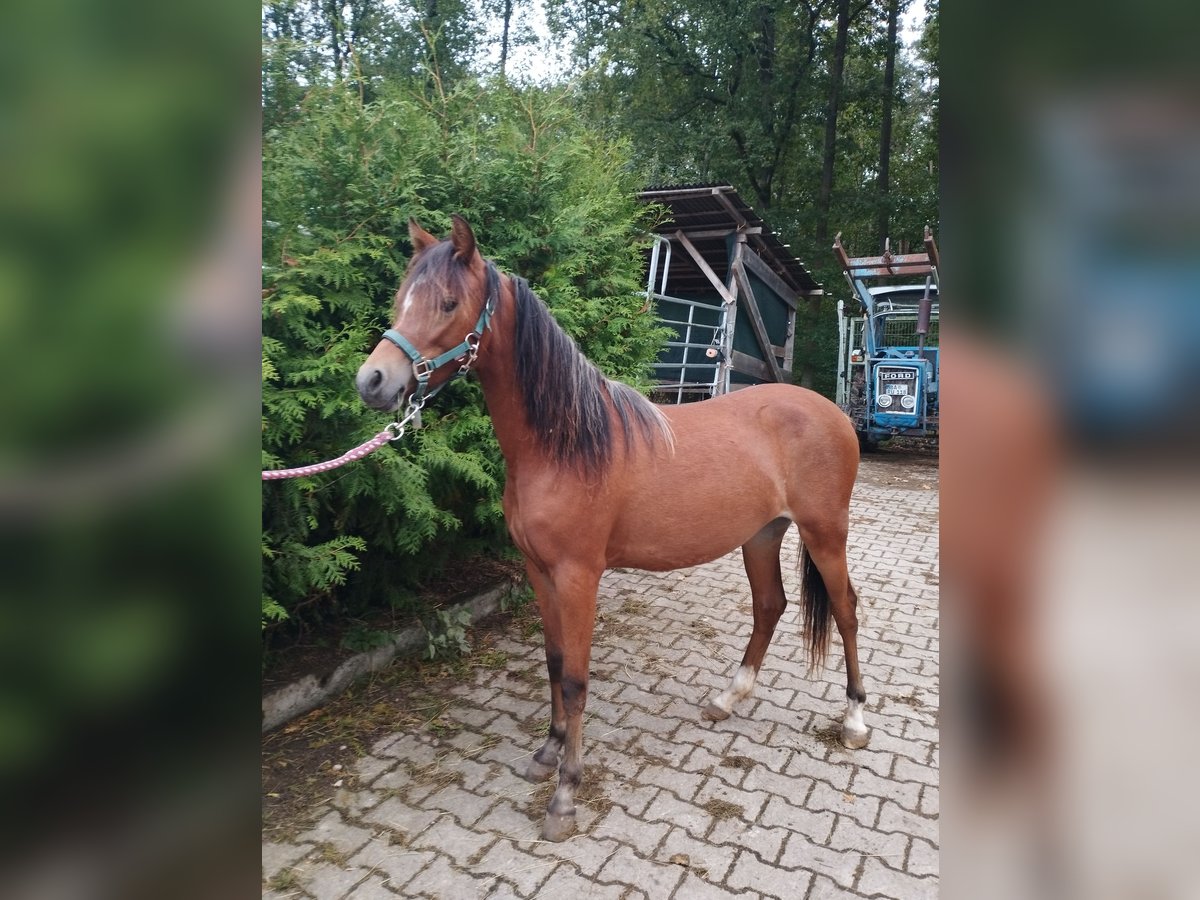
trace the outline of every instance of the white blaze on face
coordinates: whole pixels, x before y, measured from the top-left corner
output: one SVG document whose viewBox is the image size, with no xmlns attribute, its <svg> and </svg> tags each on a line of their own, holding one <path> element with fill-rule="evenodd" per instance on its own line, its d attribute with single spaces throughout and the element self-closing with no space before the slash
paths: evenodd
<svg viewBox="0 0 1200 900">
<path fill-rule="evenodd" d="M 427 280 L 425 276 L 420 276 L 411 282 L 400 307 L 400 316 L 403 316 L 409 312 L 413 305 L 416 289 Z"/>
</svg>

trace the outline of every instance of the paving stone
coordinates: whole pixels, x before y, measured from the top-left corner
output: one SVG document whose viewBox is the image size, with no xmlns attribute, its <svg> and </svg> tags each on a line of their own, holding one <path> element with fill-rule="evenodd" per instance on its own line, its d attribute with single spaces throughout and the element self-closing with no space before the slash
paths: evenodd
<svg viewBox="0 0 1200 900">
<path fill-rule="evenodd" d="M 440 789 L 425 800 L 422 805 L 429 809 L 440 810 L 453 814 L 463 824 L 469 826 L 482 817 L 495 802 L 495 796 L 483 796 L 463 790 L 455 785 L 450 785 Z"/>
<path fill-rule="evenodd" d="M 559 860 L 540 858 L 512 841 L 499 840 L 472 867 L 472 873 L 494 879 L 500 876 L 512 883 L 521 895 L 527 897 L 536 896 L 537 888 L 554 873 L 568 865 Z"/>
<path fill-rule="evenodd" d="M 879 798 L 868 796 L 858 796 L 852 791 L 836 791 L 823 782 L 817 782 L 805 802 L 805 808 L 812 810 L 823 810 L 851 818 L 865 827 L 872 827 L 878 814 L 880 803 Z"/>
<path fill-rule="evenodd" d="M 451 817 L 447 816 L 437 821 L 413 839 L 410 845 L 413 849 L 430 849 L 447 856 L 456 863 L 462 866 L 468 865 L 468 860 L 495 840 L 495 836 L 490 833 L 462 827 Z"/>
<path fill-rule="evenodd" d="M 339 854 L 347 856 L 353 853 L 365 844 L 372 836 L 372 832 L 364 828 L 345 823 L 340 813 L 332 810 L 310 830 L 300 835 L 299 840 L 313 844 L 328 844 L 333 846 Z"/>
<path fill-rule="evenodd" d="M 614 803 L 630 816 L 642 816 L 661 791 L 657 786 L 640 784 L 626 785 L 619 790 L 614 792 L 610 798 Z M 640 780 L 653 780 L 653 775 L 650 771 L 651 767 L 646 767 Z"/>
<path fill-rule="evenodd" d="M 848 898 L 857 898 L 861 896 L 842 887 L 832 879 L 819 873 L 815 876 L 805 900 L 848 900 Z"/>
<path fill-rule="evenodd" d="M 328 863 L 320 863 L 305 867 L 306 871 L 301 877 L 306 891 L 316 900 L 340 900 L 369 874 L 369 870 L 342 867 Z"/>
<path fill-rule="evenodd" d="M 722 883 L 738 852 L 733 846 L 715 844 L 705 840 L 700 840 L 682 827 L 676 827 L 671 830 L 661 844 L 655 857 L 658 861 L 670 863 L 681 855 L 688 859 L 684 866 L 706 881 L 715 884 Z"/>
<path fill-rule="evenodd" d="M 889 868 L 873 858 L 867 858 L 857 888 L 859 893 L 869 896 L 893 898 L 897 900 L 931 900 L 938 896 L 938 884 L 936 879 L 931 877 L 919 878 L 896 869 Z"/>
<path fill-rule="evenodd" d="M 876 827 L 881 832 L 897 832 L 912 836 L 923 837 L 936 845 L 939 839 L 938 824 L 937 820 L 924 817 L 908 811 L 889 800 L 883 800 L 879 817 Z"/>
<path fill-rule="evenodd" d="M 484 895 L 491 887 L 493 878 L 475 878 L 461 869 L 456 867 L 444 857 L 440 855 L 405 886 L 405 893 L 409 895 L 426 894 L 450 900 L 474 900 Z"/>
<path fill-rule="evenodd" d="M 356 761 L 353 767 L 354 772 L 364 784 L 368 783 L 384 772 L 395 766 L 396 760 L 367 755 Z"/>
<path fill-rule="evenodd" d="M 855 795 L 891 799 L 907 809 L 916 809 L 922 789 L 921 785 L 913 783 L 903 783 L 887 778 L 881 778 L 869 769 L 860 768 L 855 773 L 848 790 Z"/>
<path fill-rule="evenodd" d="M 408 805 L 398 798 L 393 797 L 384 801 L 362 817 L 365 821 L 376 824 L 409 837 L 418 834 L 444 815 L 442 812 L 418 809 Z"/>
<path fill-rule="evenodd" d="M 784 773 L 790 777 L 803 777 L 812 781 L 821 781 L 836 789 L 844 790 L 849 787 L 854 773 L 854 767 L 845 760 L 829 761 L 816 757 L 805 751 L 796 750 L 791 755 Z"/>
<path fill-rule="evenodd" d="M 390 844 L 385 836 L 373 840 L 348 861 L 347 865 L 366 871 L 373 871 L 383 872 L 386 876 L 387 887 L 400 893 L 406 884 L 425 867 L 433 862 L 437 855 L 435 851 L 411 849 L 400 844 Z"/>
<path fill-rule="evenodd" d="M 710 830 L 706 839 L 714 845 L 728 845 L 753 851 L 763 861 L 774 861 L 781 853 L 789 832 L 784 827 L 770 826 L 759 823 L 747 823 L 739 819 L 723 819 L 715 822 Z"/>
<path fill-rule="evenodd" d="M 928 785 L 937 785 L 939 781 L 939 774 L 936 769 L 926 765 L 919 765 L 903 757 L 898 757 L 893 770 L 893 776 L 898 780 L 904 782 L 917 782 Z"/>
<path fill-rule="evenodd" d="M 746 900 L 759 897 L 758 892 L 746 889 L 740 890 L 721 886 L 702 879 L 692 872 L 688 871 L 674 894 L 674 900 L 733 900 L 733 898 L 742 898 Z"/>
<path fill-rule="evenodd" d="M 898 833 L 884 833 L 880 831 L 863 827 L 851 819 L 842 817 L 837 820 L 828 845 L 835 849 L 849 851 L 857 855 L 867 855 L 878 856 L 897 868 L 902 865 L 909 839 L 906 835 Z"/>
<path fill-rule="evenodd" d="M 492 886 L 484 896 L 488 900 L 524 900 L 524 895 L 517 892 L 516 888 L 512 883 L 498 878 L 493 881 Z"/>
<path fill-rule="evenodd" d="M 595 839 L 611 838 L 632 846 L 649 849 L 657 846 L 670 828 L 668 824 L 657 822 L 649 822 L 629 816 L 619 807 L 614 807 L 590 834 Z"/>
<path fill-rule="evenodd" d="M 810 886 L 813 876 L 811 872 L 800 870 L 788 870 L 765 864 L 749 851 L 741 851 L 726 881 L 730 887 L 756 891 L 761 895 L 786 900 L 804 896 Z"/>
<path fill-rule="evenodd" d="M 347 895 L 347 900 L 394 900 L 400 895 L 388 889 L 386 879 L 378 875 L 370 875 Z"/>
<path fill-rule="evenodd" d="M 919 810 L 922 815 L 936 817 L 939 815 L 939 788 L 936 786 L 927 786 L 922 789 Z"/>
<path fill-rule="evenodd" d="M 700 806 L 680 799 L 669 791 L 663 790 L 656 797 L 641 817 L 653 821 L 665 822 L 685 829 L 697 837 L 702 836 L 707 832 L 713 818 L 710 812 Z"/>
<path fill-rule="evenodd" d="M 850 890 L 853 886 L 854 880 L 860 861 L 858 854 L 841 851 L 814 843 L 803 835 L 790 834 L 778 862 L 778 866 L 789 869 L 803 869 L 827 876 L 843 889 Z"/>
<path fill-rule="evenodd" d="M 613 882 L 630 885 L 635 885 L 650 897 L 670 897 L 683 877 L 684 871 L 682 867 L 642 857 L 627 846 L 620 846 L 610 858 L 597 877 L 599 882 Z"/>
<path fill-rule="evenodd" d="M 771 797 L 761 815 L 759 820 L 765 825 L 782 827 L 788 831 L 803 834 L 815 843 L 822 844 L 826 843 L 832 834 L 835 818 L 834 814 L 827 812 L 818 812 L 795 806 L 777 797 Z"/>
<path fill-rule="evenodd" d="M 940 859 L 938 849 L 929 842 L 919 838 L 913 838 L 911 842 L 908 856 L 904 869 L 914 876 L 938 875 L 940 871 Z"/>
<path fill-rule="evenodd" d="M 262 845 L 261 855 L 262 875 L 263 880 L 269 880 L 283 870 L 288 868 L 305 856 L 313 849 L 311 844 L 305 843 L 293 843 L 287 844 L 265 841 Z"/>
<path fill-rule="evenodd" d="M 532 845 L 530 849 L 533 854 L 546 860 L 556 859 L 570 863 L 586 876 L 594 879 L 621 846 L 617 841 L 609 839 L 597 839 L 588 835 L 582 835 L 561 844 L 541 843 Z"/>
<path fill-rule="evenodd" d="M 535 822 L 509 800 L 501 799 L 472 827 L 476 830 L 506 837 L 516 840 L 529 840 L 540 836 L 540 820 Z"/>
</svg>

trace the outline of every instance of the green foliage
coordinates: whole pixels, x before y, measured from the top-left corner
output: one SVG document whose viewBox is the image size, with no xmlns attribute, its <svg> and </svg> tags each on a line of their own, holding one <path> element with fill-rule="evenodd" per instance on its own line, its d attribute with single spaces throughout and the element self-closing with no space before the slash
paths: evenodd
<svg viewBox="0 0 1200 900">
<path fill-rule="evenodd" d="M 347 629 L 340 641 L 340 646 L 344 649 L 354 652 L 365 652 L 387 646 L 395 640 L 395 635 L 388 631 L 359 624 Z"/>
<path fill-rule="evenodd" d="M 392 300 L 408 257 L 407 220 L 413 215 L 432 233 L 447 233 L 450 212 L 460 212 L 472 223 L 484 254 L 527 278 L 587 354 L 609 374 L 635 383 L 643 380 L 665 334 L 641 307 L 643 210 L 634 197 L 642 182 L 631 170 L 628 144 L 606 138 L 580 122 L 565 92 L 466 84 L 431 100 L 422 87 L 380 83 L 372 100 L 342 84 L 313 87 L 303 96 L 301 114 L 267 128 L 263 149 L 263 467 L 301 465 L 334 457 L 379 431 L 386 420 L 363 406 L 353 387 L 353 374 L 390 320 Z M 336 473 L 268 484 L 263 487 L 264 580 L 263 621 L 267 630 L 286 616 L 311 624 L 330 616 L 355 616 L 372 607 L 410 609 L 415 584 L 473 554 L 503 552 L 508 542 L 500 509 L 505 470 L 476 383 L 463 381 L 446 388 L 424 415 L 425 428 Z M 454 636 L 436 645 L 438 652 L 458 643 Z"/>
<path fill-rule="evenodd" d="M 451 658 L 462 656 L 470 652 L 470 644 L 467 638 L 467 629 L 470 624 L 471 612 L 465 607 L 458 607 L 452 610 L 438 609 L 426 624 L 426 655 L 428 659 Z"/>
</svg>

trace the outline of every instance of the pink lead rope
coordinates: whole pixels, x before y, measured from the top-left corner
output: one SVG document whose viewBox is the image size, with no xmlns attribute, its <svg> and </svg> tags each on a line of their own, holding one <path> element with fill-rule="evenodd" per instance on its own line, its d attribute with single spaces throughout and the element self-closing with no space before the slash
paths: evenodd
<svg viewBox="0 0 1200 900">
<path fill-rule="evenodd" d="M 413 423 L 415 428 L 420 428 L 420 412 L 424 402 L 414 403 L 410 400 L 405 416 L 400 421 L 389 423 L 384 429 L 369 440 L 332 460 L 306 466 L 275 470 L 262 470 L 262 481 L 295 478 L 322 473 L 342 466 L 350 462 L 359 460 L 376 451 L 387 443 L 403 438 L 408 424 Z"/>
<path fill-rule="evenodd" d="M 379 449 L 386 444 L 402 435 L 403 431 L 396 435 L 390 430 L 393 426 L 389 425 L 388 429 L 380 432 L 368 441 L 352 449 L 332 460 L 306 466 L 284 469 L 262 471 L 262 481 L 301 477 L 325 472 L 363 458 Z"/>
</svg>

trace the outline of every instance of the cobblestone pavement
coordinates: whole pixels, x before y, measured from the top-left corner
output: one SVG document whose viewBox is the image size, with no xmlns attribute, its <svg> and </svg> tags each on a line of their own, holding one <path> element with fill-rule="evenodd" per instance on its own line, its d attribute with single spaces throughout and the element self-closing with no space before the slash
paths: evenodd
<svg viewBox="0 0 1200 900">
<path fill-rule="evenodd" d="M 868 749 L 848 752 L 835 740 L 845 698 L 841 645 L 834 631 L 829 670 L 808 680 L 797 607 L 790 603 L 768 652 L 755 693 L 725 722 L 709 723 L 699 717 L 702 704 L 729 684 L 752 628 L 749 592 L 738 551 L 707 565 L 668 573 L 609 571 L 601 581 L 590 693 L 584 729 L 586 770 L 578 808 L 579 833 L 561 845 L 540 842 L 540 824 L 552 784 L 532 786 L 517 775 L 544 734 L 549 705 L 540 636 L 527 641 L 513 628 L 496 645 L 508 655 L 505 670 L 479 672 L 457 686 L 444 718 L 463 726 L 450 737 L 401 732 L 382 739 L 357 764 L 355 787 L 334 796 L 315 827 L 290 842 L 263 844 L 264 897 L 369 900 L 402 896 L 459 900 L 544 897 L 679 900 L 723 898 L 935 897 L 938 889 L 938 614 L 937 471 L 931 466 L 868 458 L 863 463 L 852 506 L 850 568 L 860 596 L 860 649 L 872 735 Z M 783 548 L 788 595 L 798 595 L 797 542 L 794 528 Z"/>
</svg>

